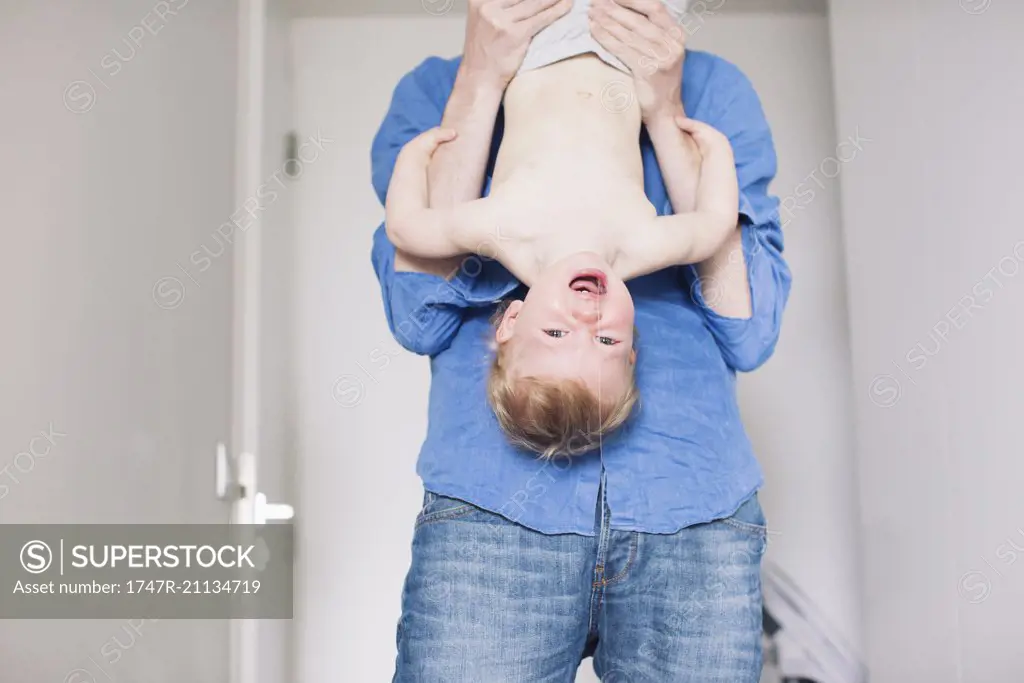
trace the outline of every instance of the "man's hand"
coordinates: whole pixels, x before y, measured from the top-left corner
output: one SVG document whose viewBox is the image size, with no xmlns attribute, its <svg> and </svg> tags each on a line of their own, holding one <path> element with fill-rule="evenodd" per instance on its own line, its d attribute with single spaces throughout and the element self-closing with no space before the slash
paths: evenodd
<svg viewBox="0 0 1024 683">
<path fill-rule="evenodd" d="M 686 34 L 673 18 L 661 0 L 592 0 L 590 15 L 590 29 L 595 40 L 627 66 L 633 74 L 638 102 L 644 123 L 650 127 L 655 120 L 671 121 L 683 113 L 681 90 Z"/>
<path fill-rule="evenodd" d="M 539 32 L 564 15 L 571 9 L 574 0 L 469 0 L 466 35 L 462 68 L 474 79 L 480 79 L 483 83 L 496 85 L 503 90 L 508 84 L 521 66 L 532 38 Z"/>
</svg>

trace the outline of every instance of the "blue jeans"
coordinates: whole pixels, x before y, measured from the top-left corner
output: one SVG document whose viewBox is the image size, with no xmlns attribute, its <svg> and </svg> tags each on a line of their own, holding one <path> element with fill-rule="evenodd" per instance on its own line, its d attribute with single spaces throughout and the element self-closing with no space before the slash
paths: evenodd
<svg viewBox="0 0 1024 683">
<path fill-rule="evenodd" d="M 603 496 L 596 515 L 596 536 L 544 535 L 459 500 L 427 492 L 414 532 L 411 567 L 405 583 L 397 640 L 398 652 L 393 683 L 572 683 L 582 658 L 593 655 L 595 670 L 604 683 L 758 683 L 761 669 L 762 608 L 760 566 L 766 543 L 765 519 L 755 494 L 732 517 L 690 527 L 671 535 L 610 530 Z"/>
</svg>

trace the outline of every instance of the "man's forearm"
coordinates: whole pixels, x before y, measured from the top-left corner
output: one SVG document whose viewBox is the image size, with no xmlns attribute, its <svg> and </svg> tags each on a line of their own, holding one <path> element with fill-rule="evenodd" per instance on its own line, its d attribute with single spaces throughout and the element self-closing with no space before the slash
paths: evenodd
<svg viewBox="0 0 1024 683">
<path fill-rule="evenodd" d="M 678 128 L 670 117 L 664 117 L 647 126 L 670 199 L 676 214 L 694 211 L 700 175 L 701 158 L 693 139 Z M 697 273 L 706 291 L 705 302 L 714 312 L 726 317 L 745 318 L 752 314 L 746 263 L 742 248 L 742 231 L 738 226 L 713 256 L 696 264 Z"/>
<path fill-rule="evenodd" d="M 714 153 L 702 164 L 700 185 L 697 200 L 698 209 L 714 206 L 714 212 L 724 219 L 719 245 L 696 263 L 696 269 L 705 293 L 704 302 L 709 308 L 720 316 L 732 318 L 747 318 L 751 316 L 752 306 L 746 260 L 743 251 L 743 232 L 739 219 L 739 206 L 740 202 L 736 164 L 732 153 L 721 155 Z"/>
<path fill-rule="evenodd" d="M 433 208 L 447 208 L 479 198 L 482 190 L 497 113 L 504 93 L 501 84 L 481 73 L 473 74 L 460 68 L 441 123 L 442 127 L 457 131 L 457 137 L 439 148 L 434 154 L 428 169 L 429 205 Z M 428 259 L 416 257 L 396 249 L 395 269 L 402 271 L 424 272 L 450 278 L 456 275 L 465 255 L 441 259 Z"/>
<path fill-rule="evenodd" d="M 705 303 L 716 313 L 724 317 L 739 318 L 749 318 L 752 314 L 752 308 L 746 259 L 743 251 L 742 240 L 742 229 L 738 226 L 713 257 L 696 264 L 697 273 L 705 290 Z"/>
<path fill-rule="evenodd" d="M 482 74 L 475 74 L 460 68 L 443 116 L 442 127 L 458 131 L 458 137 L 441 148 L 434 154 L 428 170 L 430 204 L 431 208 L 444 208 L 480 198 L 497 115 L 503 94 L 502 84 Z"/>
</svg>

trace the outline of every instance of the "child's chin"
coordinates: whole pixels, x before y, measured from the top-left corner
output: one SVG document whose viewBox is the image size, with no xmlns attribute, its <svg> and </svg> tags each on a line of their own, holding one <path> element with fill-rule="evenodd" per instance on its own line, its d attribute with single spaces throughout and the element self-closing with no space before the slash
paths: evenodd
<svg viewBox="0 0 1024 683">
<path fill-rule="evenodd" d="M 603 257 L 595 252 L 585 251 L 580 251 L 563 258 L 562 263 L 577 268 L 596 268 L 604 270 L 610 270 L 610 266 Z"/>
</svg>

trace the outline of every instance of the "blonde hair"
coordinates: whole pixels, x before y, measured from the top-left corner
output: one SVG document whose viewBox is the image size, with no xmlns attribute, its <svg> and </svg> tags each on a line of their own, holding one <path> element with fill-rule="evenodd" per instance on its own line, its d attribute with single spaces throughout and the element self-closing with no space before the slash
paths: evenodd
<svg viewBox="0 0 1024 683">
<path fill-rule="evenodd" d="M 602 438 L 625 423 L 637 403 L 639 394 L 633 377 L 625 394 L 613 401 L 602 402 L 582 381 L 573 379 L 549 380 L 537 377 L 516 377 L 509 370 L 506 355 L 506 345 L 502 344 L 497 348 L 488 379 L 487 392 L 488 400 L 503 431 L 513 444 L 537 453 L 544 459 L 582 454 L 600 446 Z"/>
</svg>

